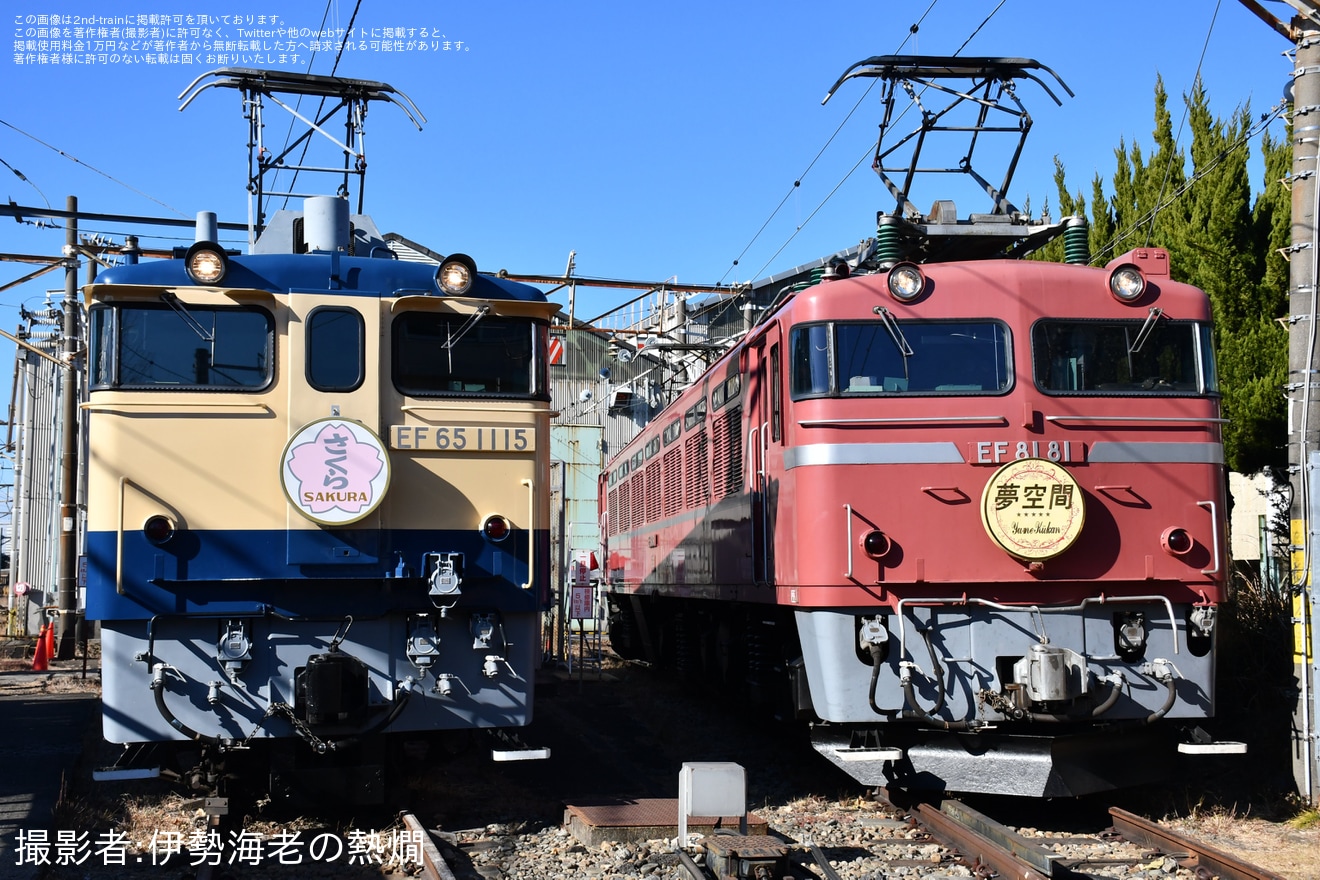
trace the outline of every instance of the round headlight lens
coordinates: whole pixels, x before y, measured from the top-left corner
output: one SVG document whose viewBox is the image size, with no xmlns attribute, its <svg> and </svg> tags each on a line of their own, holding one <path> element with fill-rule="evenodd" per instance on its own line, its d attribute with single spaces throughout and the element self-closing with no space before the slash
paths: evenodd
<svg viewBox="0 0 1320 880">
<path fill-rule="evenodd" d="M 902 262 L 895 265 L 890 271 L 888 277 L 888 287 L 892 296 L 899 301 L 906 302 L 914 300 L 924 292 L 926 284 L 926 280 L 920 269 L 915 263 Z"/>
<path fill-rule="evenodd" d="M 1144 294 L 1146 285 L 1144 277 L 1138 268 L 1132 265 L 1124 265 L 1116 268 L 1111 274 L 1109 280 L 1109 287 L 1113 296 L 1122 302 L 1129 303 L 1136 301 Z"/>
<path fill-rule="evenodd" d="M 466 261 L 451 258 L 443 263 L 437 273 L 437 280 L 440 287 L 445 293 L 452 295 L 463 295 L 471 288 L 476 268 Z"/>
<path fill-rule="evenodd" d="M 220 283 L 227 271 L 227 258 L 223 251 L 212 243 L 200 243 L 191 247 L 185 256 L 185 268 L 188 275 L 195 283 L 213 285 Z"/>
</svg>

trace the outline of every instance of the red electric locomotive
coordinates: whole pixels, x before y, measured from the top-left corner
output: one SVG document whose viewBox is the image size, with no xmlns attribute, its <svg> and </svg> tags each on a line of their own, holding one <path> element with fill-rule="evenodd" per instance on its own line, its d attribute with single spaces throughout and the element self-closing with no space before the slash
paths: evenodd
<svg viewBox="0 0 1320 880">
<path fill-rule="evenodd" d="M 1008 252 L 1005 216 L 950 222 L 907 214 L 883 215 L 878 241 L 817 283 L 787 295 L 619 453 L 600 482 L 612 645 L 620 654 L 672 666 L 811 721 L 815 748 L 863 783 L 1042 796 L 1074 795 L 1146 780 L 1174 751 L 1224 750 L 1197 726 L 1214 713 L 1216 610 L 1226 591 L 1225 476 L 1208 298 L 1196 288 L 1172 280 L 1165 250 L 1136 249 L 1100 267 L 1010 259 L 960 259 L 978 251 Z M 1000 82 L 1027 63 L 1011 59 L 965 59 Z M 1077 218 L 1058 225 L 1072 254 L 1086 227 Z M 1041 228 L 1019 225 L 1012 244 L 1039 243 Z"/>
</svg>

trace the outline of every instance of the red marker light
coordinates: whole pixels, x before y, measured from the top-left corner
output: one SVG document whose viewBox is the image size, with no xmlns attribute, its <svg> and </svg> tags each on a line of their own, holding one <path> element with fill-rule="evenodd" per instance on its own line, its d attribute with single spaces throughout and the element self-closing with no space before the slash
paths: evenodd
<svg viewBox="0 0 1320 880">
<path fill-rule="evenodd" d="M 505 517 L 498 515 L 493 515 L 486 518 L 482 526 L 482 532 L 484 537 L 493 543 L 501 542 L 507 537 L 511 529 L 509 521 Z"/>
</svg>

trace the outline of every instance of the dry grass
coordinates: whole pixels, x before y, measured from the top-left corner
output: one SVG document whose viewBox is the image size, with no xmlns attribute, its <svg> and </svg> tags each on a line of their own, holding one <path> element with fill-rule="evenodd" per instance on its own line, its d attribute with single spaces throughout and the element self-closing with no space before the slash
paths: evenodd
<svg viewBox="0 0 1320 880">
<path fill-rule="evenodd" d="M 100 693 L 101 687 L 99 676 L 90 676 L 86 678 L 69 675 L 57 675 L 41 678 L 26 678 L 20 679 L 0 677 L 0 692 L 10 696 L 38 695 L 47 694 Z"/>
<path fill-rule="evenodd" d="M 1320 880 L 1320 826 L 1316 823 L 1316 810 L 1306 810 L 1285 821 L 1276 821 L 1252 814 L 1252 807 L 1215 807 L 1194 811 L 1183 817 L 1166 817 L 1163 821 L 1172 827 L 1251 863 L 1259 865 L 1291 880 Z M 1310 815 L 1306 827 L 1299 827 L 1295 822 Z"/>
<path fill-rule="evenodd" d="M 1257 579 L 1234 576 L 1232 597 L 1222 608 L 1219 636 L 1217 717 L 1212 726 L 1217 738 L 1247 742 L 1249 750 L 1246 758 L 1224 765 L 1224 773 L 1188 782 L 1180 795 L 1167 789 L 1163 821 L 1214 846 L 1294 880 L 1320 880 L 1320 822 L 1314 809 L 1309 809 L 1296 797 L 1291 765 L 1291 717 L 1294 703 L 1291 616 L 1287 591 L 1268 588 Z"/>
</svg>

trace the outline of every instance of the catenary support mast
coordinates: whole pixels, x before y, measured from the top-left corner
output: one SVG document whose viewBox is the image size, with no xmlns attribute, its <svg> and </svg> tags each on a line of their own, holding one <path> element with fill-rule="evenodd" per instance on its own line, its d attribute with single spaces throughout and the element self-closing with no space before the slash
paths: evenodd
<svg viewBox="0 0 1320 880">
<path fill-rule="evenodd" d="M 1320 763 L 1317 759 L 1317 681 L 1313 634 L 1316 611 L 1315 573 L 1320 540 L 1320 358 L 1316 355 L 1320 336 L 1317 281 L 1320 275 L 1320 250 L 1316 246 L 1316 223 L 1320 210 L 1320 79 L 1320 25 L 1315 20 L 1315 6 L 1312 2 L 1312 16 L 1300 15 L 1293 22 L 1297 45 L 1293 90 L 1292 247 L 1294 252 L 1290 265 L 1290 311 L 1289 382 L 1292 435 L 1289 443 L 1293 490 L 1291 527 L 1294 550 L 1293 581 L 1293 617 L 1295 636 L 1294 668 L 1299 690 L 1294 727 L 1294 773 L 1300 793 L 1313 803 L 1320 801 Z"/>
<path fill-rule="evenodd" d="M 1294 630 L 1294 672 L 1298 691 L 1292 735 L 1293 770 L 1299 793 L 1313 804 L 1320 803 L 1320 759 L 1316 729 L 1320 724 L 1320 676 L 1314 644 L 1318 616 L 1315 570 L 1320 562 L 1320 326 L 1320 290 L 1320 250 L 1317 246 L 1316 227 L 1320 207 L 1320 0 L 1286 0 L 1297 13 L 1288 24 L 1280 21 L 1256 0 L 1239 1 L 1269 26 L 1295 44 L 1295 64 L 1292 91 L 1293 146 L 1289 304 L 1288 445 L 1292 495 L 1290 518 L 1292 554 L 1292 614 Z"/>
<path fill-rule="evenodd" d="M 80 318 L 78 299 L 78 228 L 76 216 L 66 220 L 65 283 L 62 354 L 64 361 L 62 372 L 62 440 L 60 498 L 60 525 L 58 581 L 57 658 L 65 660 L 74 658 L 78 621 L 77 582 L 78 489 L 77 470 L 78 436 L 78 387 L 77 364 Z M 70 212 L 77 213 L 77 198 L 69 195 L 67 207 Z"/>
<path fill-rule="evenodd" d="M 1294 84 L 1292 196 L 1292 243 L 1294 254 L 1290 264 L 1290 313 L 1289 380 L 1292 435 L 1289 446 L 1293 488 L 1291 527 L 1294 552 L 1293 579 L 1293 615 L 1296 634 L 1294 664 L 1300 690 L 1294 726 L 1294 773 L 1300 792 L 1314 803 L 1317 799 L 1316 715 L 1315 674 L 1311 637 L 1317 543 L 1320 461 L 1320 373 L 1317 369 L 1317 266 L 1316 229 L 1320 146 L 1320 27 L 1301 16 L 1296 21 L 1301 31 L 1298 38 Z"/>
</svg>

